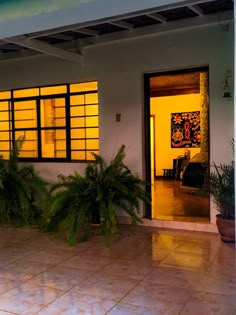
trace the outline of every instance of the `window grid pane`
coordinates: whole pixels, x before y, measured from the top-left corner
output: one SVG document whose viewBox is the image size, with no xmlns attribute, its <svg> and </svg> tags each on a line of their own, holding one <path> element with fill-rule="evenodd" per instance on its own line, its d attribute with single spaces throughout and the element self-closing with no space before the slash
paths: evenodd
<svg viewBox="0 0 236 315">
<path fill-rule="evenodd" d="M 20 155 L 21 158 L 57 159 L 58 158 L 76 160 L 92 160 L 93 158 L 90 152 L 99 152 L 98 100 L 97 86 L 97 82 L 82 83 L 49 87 L 42 87 L 0 92 L 0 152 L 4 157 L 8 158 L 12 140 L 24 136 L 25 140 Z M 12 120 L 11 98 L 13 101 L 13 113 L 14 123 Z M 68 120 L 66 113 L 70 115 Z M 65 103 L 68 99 L 68 104 Z"/>
<path fill-rule="evenodd" d="M 71 139 L 71 156 L 72 160 L 82 159 L 87 160 L 93 160 L 94 158 L 91 154 L 91 152 L 99 152 L 99 148 L 98 117 L 98 93 L 86 93 L 85 91 L 84 95 L 74 95 L 70 97 L 70 113 L 71 133 L 70 131 Z M 76 90 L 74 88 L 73 92 Z"/>
<path fill-rule="evenodd" d="M 12 138 L 11 137 L 12 124 L 11 113 L 11 103 L 8 101 L 1 101 L 0 104 L 0 155 L 2 155 L 4 159 L 8 159 L 10 151 Z"/>
</svg>

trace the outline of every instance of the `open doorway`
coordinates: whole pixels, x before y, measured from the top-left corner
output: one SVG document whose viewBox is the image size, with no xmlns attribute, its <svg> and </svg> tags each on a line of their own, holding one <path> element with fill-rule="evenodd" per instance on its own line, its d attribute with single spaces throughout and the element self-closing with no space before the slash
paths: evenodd
<svg viewBox="0 0 236 315">
<path fill-rule="evenodd" d="M 203 187 L 206 182 L 209 169 L 209 102 L 208 79 L 208 67 L 201 68 L 182 70 L 160 73 L 149 74 L 145 75 L 145 96 L 146 158 L 146 174 L 147 181 L 152 183 L 151 187 L 152 203 L 150 209 L 147 209 L 147 216 L 153 219 L 195 222 L 209 222 L 210 212 L 210 203 L 209 196 L 199 194 L 199 188 Z"/>
</svg>

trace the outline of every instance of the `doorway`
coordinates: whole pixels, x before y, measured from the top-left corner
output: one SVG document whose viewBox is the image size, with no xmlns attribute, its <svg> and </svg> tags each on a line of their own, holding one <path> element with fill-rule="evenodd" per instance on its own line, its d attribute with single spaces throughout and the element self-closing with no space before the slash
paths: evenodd
<svg viewBox="0 0 236 315">
<path fill-rule="evenodd" d="M 146 216 L 153 219 L 192 222 L 209 222 L 210 214 L 210 201 L 209 196 L 201 193 L 204 186 L 207 182 L 209 169 L 209 102 L 208 79 L 208 67 L 189 69 L 149 74 L 144 75 L 145 91 L 145 136 L 146 180 L 153 185 L 149 188 L 152 198 L 152 205 L 147 209 Z"/>
</svg>

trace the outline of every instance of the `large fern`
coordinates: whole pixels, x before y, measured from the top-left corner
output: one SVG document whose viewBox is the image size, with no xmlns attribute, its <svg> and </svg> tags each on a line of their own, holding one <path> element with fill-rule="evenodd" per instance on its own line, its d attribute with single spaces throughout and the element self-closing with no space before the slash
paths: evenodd
<svg viewBox="0 0 236 315">
<path fill-rule="evenodd" d="M 66 231 L 69 244 L 74 243 L 79 232 L 89 223 L 96 221 L 100 223 L 101 232 L 106 235 L 110 235 L 118 230 L 118 221 L 116 212 L 118 208 L 123 209 L 131 218 L 133 223 L 141 222 L 138 213 L 141 200 L 149 204 L 150 198 L 145 189 L 145 182 L 141 180 L 138 176 L 132 174 L 128 167 L 124 164 L 125 152 L 125 147 L 123 144 L 109 164 L 99 155 L 93 153 L 95 161 L 88 164 L 85 171 L 85 175 L 82 176 L 76 173 L 67 177 L 63 176 L 59 177 L 60 182 L 52 187 L 51 192 L 51 196 L 45 209 L 46 227 L 47 230 L 53 230 L 60 226 Z"/>
<path fill-rule="evenodd" d="M 26 224 L 33 223 L 36 217 L 40 215 L 39 208 L 36 203 L 40 198 L 46 198 L 47 192 L 45 183 L 41 177 L 36 174 L 32 166 L 20 165 L 19 166 L 18 157 L 24 141 L 24 137 L 20 137 L 14 144 L 10 154 L 9 160 L 0 159 L 0 223 L 15 223 Z"/>
</svg>

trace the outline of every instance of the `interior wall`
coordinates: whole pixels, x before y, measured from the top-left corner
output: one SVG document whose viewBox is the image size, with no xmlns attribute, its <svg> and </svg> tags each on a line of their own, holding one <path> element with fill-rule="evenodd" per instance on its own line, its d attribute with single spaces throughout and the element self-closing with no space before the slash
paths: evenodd
<svg viewBox="0 0 236 315">
<path fill-rule="evenodd" d="M 161 97 L 152 97 L 150 100 L 150 109 L 151 115 L 155 115 L 155 176 L 163 176 L 163 169 L 166 168 L 173 169 L 173 159 L 174 159 L 181 155 L 184 155 L 184 148 L 171 148 L 171 113 L 175 113 L 196 111 L 200 111 L 200 94 L 188 94 L 184 95 L 180 95 Z M 196 154 L 200 152 L 200 148 L 188 148 L 190 151 L 190 159 Z"/>
<path fill-rule="evenodd" d="M 98 80 L 100 125 L 100 152 L 106 159 L 110 159 L 121 144 L 126 144 L 126 162 L 133 171 L 141 176 L 145 174 L 144 129 L 144 98 L 143 75 L 145 73 L 209 65 L 210 117 L 210 153 L 211 161 L 220 162 L 230 161 L 232 157 L 230 151 L 229 140 L 233 134 L 234 127 L 233 116 L 233 99 L 222 99 L 223 85 L 227 69 L 233 72 L 234 50 L 233 30 L 230 25 L 229 32 L 219 24 L 214 26 L 167 33 L 154 36 L 115 42 L 96 46 L 83 50 L 84 60 L 82 65 L 76 64 L 51 57 L 43 56 L 17 60 L 12 60 L 0 63 L 1 74 L 0 79 L 0 90 L 41 85 Z M 84 171 L 84 163 L 37 163 L 36 166 L 41 172 L 42 168 L 49 178 L 55 179 L 58 173 L 68 173 L 76 169 L 79 173 Z M 115 121 L 115 113 L 121 113 L 121 119 L 119 123 Z"/>
</svg>

